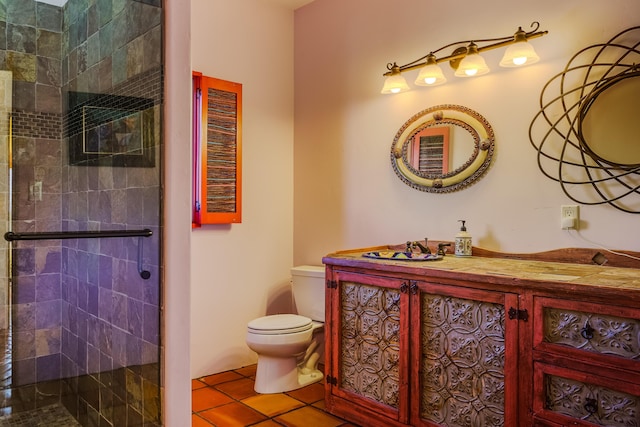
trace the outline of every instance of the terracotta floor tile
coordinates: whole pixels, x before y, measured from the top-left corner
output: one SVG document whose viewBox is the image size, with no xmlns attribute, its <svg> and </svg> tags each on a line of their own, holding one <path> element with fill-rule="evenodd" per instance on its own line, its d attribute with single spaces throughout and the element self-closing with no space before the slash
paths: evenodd
<svg viewBox="0 0 640 427">
<path fill-rule="evenodd" d="M 288 427 L 336 427 L 344 424 L 344 421 L 338 418 L 332 416 L 322 411 L 312 407 L 308 406 L 302 408 L 282 415 L 275 418 L 276 421 Z"/>
<path fill-rule="evenodd" d="M 325 412 L 324 397 L 324 384 L 316 383 L 294 391 L 276 394 L 257 394 L 253 389 L 255 379 L 256 365 L 250 365 L 241 368 L 192 380 L 192 427 L 326 427 L 358 427 L 357 425 L 344 421 Z"/>
<path fill-rule="evenodd" d="M 324 399 L 324 395 L 325 389 L 323 383 L 318 382 L 293 391 L 287 392 L 285 393 L 288 395 L 306 403 L 313 403 L 318 401 Z"/>
<path fill-rule="evenodd" d="M 324 399 L 313 403 L 312 406 L 317 408 L 323 411 L 325 411 L 325 403 Z"/>
<path fill-rule="evenodd" d="M 214 385 L 229 381 L 236 380 L 244 377 L 239 374 L 232 371 L 227 371 L 225 372 L 219 373 L 207 376 L 200 378 L 200 381 L 202 381 L 209 385 Z"/>
<path fill-rule="evenodd" d="M 253 378 L 255 378 L 256 371 L 257 365 L 253 365 L 245 366 L 245 367 L 234 370 L 234 372 L 235 372 L 246 377 Z"/>
<path fill-rule="evenodd" d="M 261 422 L 252 426 L 253 427 L 282 427 L 282 425 L 271 420 L 267 420 L 262 422 Z"/>
<path fill-rule="evenodd" d="M 192 418 L 191 427 L 211 427 L 212 425 L 207 421 L 195 414 L 192 414 Z"/>
<path fill-rule="evenodd" d="M 192 379 L 191 382 L 192 390 L 194 390 L 208 386 L 207 385 L 207 384 L 197 379 Z"/>
<path fill-rule="evenodd" d="M 270 417 L 273 417 L 303 406 L 305 405 L 297 400 L 284 394 L 262 394 L 251 397 L 242 400 L 243 403 Z"/>
<path fill-rule="evenodd" d="M 229 404 L 217 407 L 200 413 L 199 415 L 211 421 L 216 427 L 243 427 L 254 424 L 266 419 L 266 417 L 241 403 L 235 402 Z"/>
<path fill-rule="evenodd" d="M 228 395 L 237 400 L 242 400 L 248 397 L 257 395 L 254 389 L 254 380 L 247 378 L 242 378 L 242 379 L 226 382 L 216 385 L 215 388 L 216 389 L 223 392 Z"/>
<path fill-rule="evenodd" d="M 233 401 L 232 399 L 221 392 L 210 387 L 206 387 L 192 391 L 192 412 L 199 412 L 208 409 L 227 404 Z"/>
</svg>

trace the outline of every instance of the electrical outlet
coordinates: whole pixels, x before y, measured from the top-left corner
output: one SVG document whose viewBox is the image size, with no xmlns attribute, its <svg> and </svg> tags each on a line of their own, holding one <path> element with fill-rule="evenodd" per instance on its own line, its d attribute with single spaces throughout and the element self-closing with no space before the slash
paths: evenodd
<svg viewBox="0 0 640 427">
<path fill-rule="evenodd" d="M 579 221 L 579 205 L 561 205 L 561 229 L 578 229 Z"/>
</svg>

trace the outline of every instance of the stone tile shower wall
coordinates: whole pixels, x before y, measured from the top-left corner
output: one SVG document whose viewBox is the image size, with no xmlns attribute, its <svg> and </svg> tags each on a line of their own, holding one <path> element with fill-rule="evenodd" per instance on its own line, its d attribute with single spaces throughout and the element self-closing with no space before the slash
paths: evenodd
<svg viewBox="0 0 640 427">
<path fill-rule="evenodd" d="M 62 178 L 62 226 L 64 230 L 151 229 L 154 233 L 152 238 L 143 238 L 143 267 L 151 272 L 150 280 L 142 279 L 138 271 L 138 238 L 89 239 L 64 241 L 62 249 L 62 325 L 61 372 L 63 379 L 63 403 L 84 425 L 160 425 L 160 297 L 159 293 L 160 157 L 160 108 L 162 93 L 161 52 L 161 10 L 159 1 L 88 0 L 70 0 L 64 10 L 62 77 L 64 94 L 77 92 L 152 99 L 155 106 L 154 135 L 155 167 L 69 166 L 68 161 L 68 136 L 64 137 Z"/>
<path fill-rule="evenodd" d="M 33 231 L 56 230 L 61 226 L 61 142 L 62 118 L 60 77 L 61 69 L 62 13 L 60 8 L 31 1 L 14 1 L 0 0 L 0 69 L 9 71 L 12 76 L 13 209 L 12 226 L 14 231 Z M 61 332 L 60 294 L 61 246 L 59 241 L 17 242 L 13 250 L 12 317 L 12 383 L 2 385 L 14 387 L 13 397 L 4 399 L 1 406 L 21 407 L 27 409 L 59 399 Z"/>
<path fill-rule="evenodd" d="M 13 231 L 99 230 L 152 228 L 154 237 L 144 238 L 143 266 L 152 273 L 150 280 L 143 280 L 138 273 L 138 238 L 79 239 L 58 241 L 20 242 L 14 245 L 14 386 L 21 385 L 21 395 L 30 394 L 35 406 L 60 397 L 67 408 L 83 425 L 119 426 L 136 425 L 160 425 L 160 268 L 160 120 L 162 95 L 161 30 L 162 15 L 160 0 L 71 0 L 62 8 L 27 0 L 0 0 L 0 68 L 13 71 L 14 171 Z M 70 166 L 68 160 L 68 138 L 66 134 L 69 91 L 141 97 L 154 100 L 155 168 Z M 42 182 L 42 201 L 35 185 Z"/>
</svg>

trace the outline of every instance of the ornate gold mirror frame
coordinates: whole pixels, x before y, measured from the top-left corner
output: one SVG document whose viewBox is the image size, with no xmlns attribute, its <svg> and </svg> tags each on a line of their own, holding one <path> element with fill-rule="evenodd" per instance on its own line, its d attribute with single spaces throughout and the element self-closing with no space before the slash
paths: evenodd
<svg viewBox="0 0 640 427">
<path fill-rule="evenodd" d="M 640 123 L 638 112 L 640 108 L 640 25 L 622 31 L 606 43 L 589 46 L 576 53 L 570 60 L 563 71 L 552 78 L 544 87 L 540 96 L 540 110 L 533 119 L 529 131 L 529 139 L 538 152 L 538 165 L 545 176 L 560 183 L 563 191 L 571 200 L 584 205 L 608 204 L 615 208 L 628 213 L 640 213 Z"/>
<path fill-rule="evenodd" d="M 391 161 L 394 171 L 403 182 L 411 187 L 425 192 L 442 193 L 453 192 L 464 188 L 472 184 L 484 174 L 490 165 L 494 149 L 494 134 L 492 128 L 486 119 L 475 111 L 463 106 L 446 104 L 432 107 L 422 111 L 413 116 L 400 128 L 395 137 L 391 149 Z"/>
</svg>

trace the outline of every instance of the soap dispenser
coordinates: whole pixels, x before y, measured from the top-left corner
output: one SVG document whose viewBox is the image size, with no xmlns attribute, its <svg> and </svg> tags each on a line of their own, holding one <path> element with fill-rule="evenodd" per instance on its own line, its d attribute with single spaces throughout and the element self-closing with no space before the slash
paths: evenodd
<svg viewBox="0 0 640 427">
<path fill-rule="evenodd" d="M 465 224 L 466 220 L 459 220 L 462 224 L 459 232 L 455 238 L 455 256 L 462 257 L 468 257 L 472 255 L 472 240 L 471 236 L 467 231 Z"/>
</svg>

